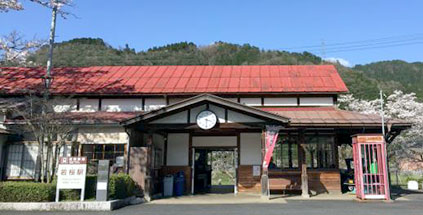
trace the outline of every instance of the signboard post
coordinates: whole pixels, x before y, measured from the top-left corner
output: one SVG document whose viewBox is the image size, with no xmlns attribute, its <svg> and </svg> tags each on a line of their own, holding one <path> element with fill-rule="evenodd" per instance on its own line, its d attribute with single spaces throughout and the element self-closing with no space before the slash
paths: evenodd
<svg viewBox="0 0 423 215">
<path fill-rule="evenodd" d="M 56 202 L 59 202 L 60 189 L 81 189 L 81 201 L 84 201 L 85 186 L 87 167 L 87 157 L 59 157 L 59 165 L 57 175 L 58 176 L 56 188 Z"/>
<path fill-rule="evenodd" d="M 108 187 L 109 177 L 109 173 L 110 167 L 109 169 L 110 161 L 111 160 L 99 160 L 98 167 L 97 183 L 96 196 L 96 201 L 107 201 L 108 195 Z"/>
</svg>

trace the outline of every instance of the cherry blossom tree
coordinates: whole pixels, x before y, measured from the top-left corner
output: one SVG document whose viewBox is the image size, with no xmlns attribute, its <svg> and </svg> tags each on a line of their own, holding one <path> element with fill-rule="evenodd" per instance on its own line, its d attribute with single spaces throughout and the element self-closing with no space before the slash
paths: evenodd
<svg viewBox="0 0 423 215">
<path fill-rule="evenodd" d="M 28 1 L 36 3 L 49 8 L 53 9 L 55 6 L 59 8 L 59 14 L 60 14 L 65 17 L 71 14 L 63 9 L 64 6 L 72 6 L 72 0 L 28 0 Z M 0 13 L 3 12 L 8 12 L 12 10 L 24 10 L 23 4 L 21 2 L 23 1 L 15 0 L 0 0 Z"/>
<path fill-rule="evenodd" d="M 23 8 L 21 3 L 16 0 L 0 0 L 0 12 L 8 12 L 10 10 L 22 10 Z"/>
<path fill-rule="evenodd" d="M 28 66 L 32 63 L 26 61 L 28 55 L 46 43 L 42 40 L 40 40 L 35 38 L 31 40 L 25 40 L 21 34 L 16 31 L 12 31 L 11 33 L 0 38 L 0 65 L 12 66 L 19 65 L 24 66 Z"/>
<path fill-rule="evenodd" d="M 388 155 L 390 159 L 390 164 L 398 165 L 403 161 L 416 162 L 423 166 L 423 103 L 418 102 L 415 92 L 406 94 L 401 91 L 394 91 L 393 93 L 385 98 L 384 105 L 384 109 L 383 113 L 387 122 L 391 119 L 401 119 L 409 122 L 413 125 L 411 128 L 404 131 L 391 142 L 388 146 Z M 354 98 L 353 95 L 342 95 L 339 99 L 339 107 L 343 109 L 360 112 L 366 114 L 381 114 L 381 100 L 377 99 L 369 101 Z"/>
</svg>

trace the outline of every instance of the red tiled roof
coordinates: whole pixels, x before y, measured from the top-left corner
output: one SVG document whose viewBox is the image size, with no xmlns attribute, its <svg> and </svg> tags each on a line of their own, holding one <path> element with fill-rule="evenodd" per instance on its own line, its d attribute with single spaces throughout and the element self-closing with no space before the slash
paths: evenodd
<svg viewBox="0 0 423 215">
<path fill-rule="evenodd" d="M 231 93 L 337 93 L 349 91 L 333 65 L 304 65 L 284 66 L 100 66 L 76 68 L 54 68 L 53 73 L 53 83 L 51 87 L 51 93 L 56 94 L 113 95 L 132 94 L 187 94 L 210 93 L 226 94 Z M 42 79 L 46 71 L 42 68 L 28 68 L 2 67 L 0 71 L 0 94 L 22 94 L 31 91 L 38 91 L 44 87 Z"/>
<path fill-rule="evenodd" d="M 348 127 L 359 126 L 372 126 L 376 127 L 381 126 L 381 117 L 378 115 L 371 115 L 363 114 L 351 111 L 341 110 L 334 107 L 306 107 L 302 108 L 260 108 L 263 110 L 267 111 L 286 117 L 290 119 L 290 126 L 343 126 Z M 402 120 L 395 119 L 387 122 L 394 125 L 403 126 L 407 127 L 411 125 L 409 123 Z"/>
</svg>

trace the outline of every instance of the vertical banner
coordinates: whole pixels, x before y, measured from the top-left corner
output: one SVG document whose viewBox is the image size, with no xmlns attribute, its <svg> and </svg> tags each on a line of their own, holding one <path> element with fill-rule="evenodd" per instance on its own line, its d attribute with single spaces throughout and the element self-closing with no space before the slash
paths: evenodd
<svg viewBox="0 0 423 215">
<path fill-rule="evenodd" d="M 267 169 L 270 163 L 275 145 L 278 138 L 279 132 L 281 128 L 280 126 L 266 126 L 265 139 L 265 154 L 263 162 L 263 169 Z"/>
</svg>

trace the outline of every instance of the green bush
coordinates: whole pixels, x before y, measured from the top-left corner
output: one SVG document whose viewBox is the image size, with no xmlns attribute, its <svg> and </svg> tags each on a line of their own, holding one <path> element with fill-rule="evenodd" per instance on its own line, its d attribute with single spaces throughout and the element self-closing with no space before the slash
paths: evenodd
<svg viewBox="0 0 423 215">
<path fill-rule="evenodd" d="M 32 182 L 2 182 L 0 185 L 0 202 L 45 202 L 54 201 L 55 197 L 55 184 L 47 184 Z"/>
<path fill-rule="evenodd" d="M 109 183 L 109 198 L 112 199 L 122 199 L 134 195 L 135 183 L 129 175 L 125 174 L 118 174 L 116 175 L 111 175 Z"/>
<path fill-rule="evenodd" d="M 419 185 L 420 186 L 423 182 L 423 177 L 415 175 L 408 175 L 405 179 L 407 184 L 409 180 L 410 181 L 414 180 L 412 181 L 417 181 Z"/>
<path fill-rule="evenodd" d="M 0 202 L 45 202 L 54 201 L 55 199 L 56 184 L 57 180 L 53 180 L 52 184 L 46 184 L 35 182 L 4 182 L 0 183 Z M 109 183 L 109 199 L 122 199 L 134 195 L 135 183 L 129 175 L 125 174 L 119 174 L 115 175 L 111 175 Z M 92 175 L 87 177 L 85 191 L 85 199 L 95 199 L 96 193 L 96 187 L 97 177 Z M 75 201 L 80 199 L 80 190 L 60 190 L 60 200 Z"/>
<path fill-rule="evenodd" d="M 86 178 L 85 193 L 85 197 L 84 195 L 85 200 L 90 199 L 95 199 L 96 191 L 96 185 L 97 177 L 93 175 L 88 175 Z M 80 190 L 61 190 L 60 193 L 60 200 L 65 200 L 72 201 L 80 200 Z M 56 181 L 53 181 L 54 184 L 56 184 Z"/>
</svg>

